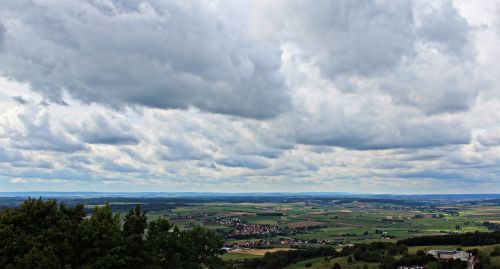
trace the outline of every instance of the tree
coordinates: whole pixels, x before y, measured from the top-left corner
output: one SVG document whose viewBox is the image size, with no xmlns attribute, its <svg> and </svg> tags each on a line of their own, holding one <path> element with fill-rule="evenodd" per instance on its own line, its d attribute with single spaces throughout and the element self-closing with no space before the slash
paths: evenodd
<svg viewBox="0 0 500 269">
<path fill-rule="evenodd" d="M 223 243 L 222 238 L 215 235 L 213 231 L 207 229 L 202 227 L 197 227 L 193 229 L 184 231 L 181 234 L 182 245 L 187 248 L 187 257 L 182 257 L 191 261 L 191 264 L 189 268 L 196 268 L 197 265 L 200 268 L 207 267 L 212 269 L 221 265 L 220 255 L 225 254 L 222 249 Z"/>
<path fill-rule="evenodd" d="M 433 261 L 429 263 L 428 262 L 427 267 L 429 269 L 442 269 L 443 265 L 442 267 L 442 264 L 437 261 Z"/>
<path fill-rule="evenodd" d="M 74 267 L 77 253 L 75 249 L 76 241 L 74 236 L 77 232 L 79 224 L 83 219 L 85 214 L 81 205 L 71 208 L 67 208 L 61 204 L 59 206 L 55 200 L 44 201 L 41 199 L 28 199 L 17 208 L 11 209 L 5 209 L 0 212 L 0 268 L 61 268 L 67 266 Z"/>
<path fill-rule="evenodd" d="M 150 223 L 147 238 L 148 250 L 153 268 L 182 268 L 191 269 L 208 267 L 209 268 L 215 268 L 221 266 L 222 262 L 219 257 L 223 253 L 222 249 L 223 243 L 222 239 L 206 228 L 198 227 L 191 230 L 181 231 L 175 226 L 171 225 L 166 219 L 161 218 L 156 221 Z"/>
<path fill-rule="evenodd" d="M 500 246 L 495 246 L 491 253 L 490 254 L 491 257 L 495 257 L 500 256 Z"/>
<path fill-rule="evenodd" d="M 392 269 L 396 267 L 396 262 L 392 256 L 384 256 L 380 265 L 379 264 L 379 269 Z"/>
<path fill-rule="evenodd" d="M 175 268 L 175 266 L 180 266 L 180 256 L 177 252 L 180 246 L 177 246 L 178 238 L 180 238 L 180 232 L 176 226 L 175 228 L 165 219 L 161 218 L 156 221 L 154 221 L 149 224 L 149 228 L 147 236 L 147 249 L 149 256 L 151 268 Z"/>
<path fill-rule="evenodd" d="M 126 262 L 124 258 L 124 251 L 127 247 L 123 239 L 121 223 L 119 214 L 114 215 L 109 204 L 103 206 L 94 208 L 92 216 L 88 219 L 84 219 L 80 225 L 78 230 L 79 242 L 79 255 L 80 264 L 84 264 L 91 268 L 101 268 L 103 269 L 122 268 L 126 266 Z"/>
<path fill-rule="evenodd" d="M 138 204 L 135 209 L 128 212 L 124 219 L 123 229 L 124 243 L 127 247 L 125 250 L 125 258 L 126 268 L 140 268 L 145 263 L 147 254 L 145 250 L 144 239 L 144 232 L 147 226 L 147 218 L 145 212 L 141 212 L 141 208 Z"/>
<path fill-rule="evenodd" d="M 5 209 L 0 212 L 0 268 L 12 269 L 17 268 L 87 269 L 150 268 L 177 268 L 182 269 L 213 268 L 222 268 L 222 262 L 219 257 L 222 253 L 222 240 L 211 231 L 201 227 L 189 230 L 181 231 L 164 219 L 160 219 L 148 225 L 146 216 L 139 206 L 129 212 L 121 223 L 120 214 L 114 214 L 109 204 L 94 208 L 91 216 L 87 218 L 81 204 L 70 209 L 54 200 L 28 199 L 17 208 Z M 144 236 L 146 227 L 149 227 L 148 235 Z"/>
</svg>

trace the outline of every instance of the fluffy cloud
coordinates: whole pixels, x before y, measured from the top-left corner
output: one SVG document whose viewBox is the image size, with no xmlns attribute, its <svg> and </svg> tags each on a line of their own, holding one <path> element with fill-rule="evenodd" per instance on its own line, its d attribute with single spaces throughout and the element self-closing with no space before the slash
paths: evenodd
<svg viewBox="0 0 500 269">
<path fill-rule="evenodd" d="M 280 71 L 280 51 L 278 46 L 250 40 L 245 34 L 244 18 L 229 17 L 222 9 L 224 5 L 206 2 L 164 1 L 135 2 L 127 1 L 90 1 L 67 3 L 54 1 L 44 2 L 23 1 L 14 3 L 3 3 L 0 19 L 6 26 L 8 34 L 4 40 L 4 49 L 0 57 L 0 72 L 5 76 L 30 83 L 34 89 L 53 101 L 62 102 L 62 92 L 67 91 L 73 97 L 89 103 L 97 102 L 116 107 L 129 106 L 140 106 L 160 108 L 187 108 L 192 106 L 211 112 L 255 118 L 269 118 L 287 109 L 288 102 L 285 87 Z"/>
<path fill-rule="evenodd" d="M 79 126 L 73 126 L 69 125 L 67 128 L 79 137 L 81 141 L 91 144 L 103 144 L 118 145 L 122 144 L 127 145 L 139 143 L 139 139 L 134 132 L 134 128 L 126 119 L 110 116 L 112 117 L 106 117 L 100 114 L 94 113 Z"/>
<path fill-rule="evenodd" d="M 51 121 L 49 112 L 41 105 L 34 104 L 31 100 L 29 104 L 25 104 L 0 116 L 0 120 L 3 124 L 1 132 L 4 138 L 8 139 L 14 148 L 32 150 L 67 152 L 71 152 L 85 150 L 85 145 L 67 134 L 57 126 L 54 126 Z"/>
<path fill-rule="evenodd" d="M 284 18 L 291 42 L 296 43 L 304 56 L 319 65 L 324 73 L 329 77 L 334 77 L 343 74 L 354 74 L 369 75 L 379 73 L 391 69 L 406 57 L 411 57 L 416 42 L 415 31 L 415 26 L 411 1 L 399 1 L 395 3 L 391 1 L 316 1 L 313 6 L 307 1 L 289 1 L 284 9 L 288 12 Z"/>
<path fill-rule="evenodd" d="M 500 16 L 495 5 L 485 8 L 467 1 L 315 1 L 242 1 L 234 2 L 146 1 L 6 1 L 0 5 L 0 187 L 14 190 L 23 188 L 75 190 L 164 190 L 220 191 L 223 185 L 225 191 L 327 191 L 386 192 L 498 192 L 500 153 L 498 125 L 500 117 L 499 73 Z"/>
<path fill-rule="evenodd" d="M 14 162 L 22 160 L 23 158 L 21 154 L 17 152 L 13 151 L 11 151 L 0 148 L 0 162 Z"/>
<path fill-rule="evenodd" d="M 0 49 L 2 49 L 3 41 L 5 33 L 5 28 L 1 22 L 0 25 Z"/>
</svg>

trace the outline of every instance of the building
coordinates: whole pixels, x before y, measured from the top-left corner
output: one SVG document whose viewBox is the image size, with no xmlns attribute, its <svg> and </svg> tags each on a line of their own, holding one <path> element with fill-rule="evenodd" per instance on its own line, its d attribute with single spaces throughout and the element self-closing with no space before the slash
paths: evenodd
<svg viewBox="0 0 500 269">
<path fill-rule="evenodd" d="M 477 257 L 472 255 L 471 253 L 465 251 L 447 250 L 432 250 L 427 253 L 435 257 L 436 259 L 441 260 L 448 260 L 452 259 L 455 260 L 459 260 L 467 263 L 468 269 L 474 269 L 474 268 L 478 261 Z"/>
</svg>

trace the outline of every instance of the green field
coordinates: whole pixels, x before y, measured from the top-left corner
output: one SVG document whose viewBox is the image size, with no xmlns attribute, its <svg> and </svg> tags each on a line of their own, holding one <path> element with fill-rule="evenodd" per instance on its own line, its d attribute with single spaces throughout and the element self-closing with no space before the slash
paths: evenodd
<svg viewBox="0 0 500 269">
<path fill-rule="evenodd" d="M 249 225 L 278 227 L 283 228 L 311 226 L 299 232 L 284 235 L 268 234 L 261 236 L 250 236 L 243 238 L 226 238 L 225 242 L 229 244 L 265 241 L 274 242 L 263 245 L 267 247 L 296 247 L 298 244 L 276 244 L 275 241 L 291 239 L 300 242 L 307 240 L 323 240 L 316 243 L 310 241 L 300 244 L 300 247 L 314 247 L 320 245 L 329 245 L 339 249 L 350 244 L 377 242 L 375 241 L 394 242 L 401 239 L 417 236 L 472 232 L 478 231 L 485 232 L 489 230 L 482 224 L 486 221 L 500 222 L 500 206 L 486 203 L 458 203 L 451 205 L 444 204 L 425 206 L 370 202 L 331 203 L 306 201 L 308 202 L 252 203 L 233 203 L 225 202 L 195 203 L 159 212 L 148 212 L 153 219 L 161 216 L 169 218 L 174 223 L 185 229 L 200 225 L 212 229 L 223 235 L 230 234 L 235 228 L 217 221 L 224 219 L 237 219 Z M 326 256 L 298 262 L 287 267 L 291 269 L 305 268 L 330 269 L 336 262 L 343 268 L 355 269 L 378 268 L 378 263 L 368 263 L 361 261 L 355 261 L 349 264 L 346 257 L 330 258 Z M 228 252 L 221 257 L 225 261 L 232 260 L 237 261 L 260 258 L 261 256 L 238 252 Z M 408 252 L 414 255 L 418 250 L 443 249 L 454 250 L 461 246 L 446 246 L 409 247 Z M 460 247 L 464 250 L 476 248 L 488 256 L 494 246 L 480 246 L 476 247 Z M 491 258 L 493 264 L 500 264 L 500 257 Z"/>
<path fill-rule="evenodd" d="M 161 216 L 169 218 L 174 223 L 182 228 L 190 228 L 196 226 L 205 226 L 212 229 L 230 231 L 233 227 L 227 227 L 214 221 L 219 218 L 237 218 L 246 223 L 257 225 L 268 225 L 280 227 L 299 227 L 311 225 L 317 225 L 321 227 L 312 227 L 301 233 L 287 235 L 286 238 L 301 239 L 317 239 L 328 240 L 341 244 L 384 240 L 391 241 L 408 237 L 456 232 L 488 231 L 483 225 L 483 221 L 500 221 L 500 207 L 487 204 L 479 204 L 471 205 L 467 204 L 453 205 L 457 214 L 450 214 L 447 206 L 439 207 L 420 207 L 404 206 L 386 203 L 362 203 L 354 202 L 341 204 L 329 203 L 300 202 L 288 203 L 239 203 L 217 202 L 215 203 L 195 203 L 188 206 L 181 206 L 169 211 L 149 212 L 148 215 L 152 220 Z M 241 239 L 228 238 L 228 241 L 249 241 L 261 239 L 252 237 Z M 271 239 L 283 238 L 283 236 L 268 235 L 264 238 Z M 440 217 L 430 217 L 436 214 Z"/>
</svg>

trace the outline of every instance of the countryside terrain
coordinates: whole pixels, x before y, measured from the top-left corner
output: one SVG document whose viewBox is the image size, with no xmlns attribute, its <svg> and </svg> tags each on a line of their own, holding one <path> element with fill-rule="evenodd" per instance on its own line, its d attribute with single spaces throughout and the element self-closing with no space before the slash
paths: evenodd
<svg viewBox="0 0 500 269">
<path fill-rule="evenodd" d="M 110 205 L 114 213 L 124 215 L 139 204 L 145 212 L 149 222 L 164 218 L 181 230 L 187 230 L 197 227 L 207 228 L 223 239 L 224 254 L 220 257 L 224 262 L 236 266 L 241 263 L 266 257 L 267 253 L 288 252 L 303 249 L 326 247 L 340 251 L 365 244 L 385 243 L 394 244 L 401 240 L 427 236 L 441 236 L 474 233 L 485 233 L 497 231 L 500 225 L 500 200 L 498 195 L 418 196 L 381 196 L 325 194 L 301 194 L 209 195 L 191 194 L 168 196 L 142 194 L 130 195 L 110 195 L 95 193 L 88 194 L 58 195 L 54 193 L 37 193 L 20 195 L 4 194 L 0 200 L 0 206 L 6 208 L 15 208 L 28 196 L 38 195 L 44 199 L 55 198 L 70 206 L 83 203 L 85 212 L 90 216 L 96 206 Z M 337 266 L 344 268 L 380 268 L 380 262 L 376 259 L 370 262 L 358 259 L 350 260 L 351 255 L 337 256 L 324 256 L 298 259 L 285 268 L 333 268 Z M 396 259 L 401 258 L 403 254 L 415 255 L 419 250 L 442 249 L 453 250 L 457 249 L 478 251 L 488 258 L 490 266 L 500 265 L 500 257 L 490 255 L 499 243 L 484 245 L 468 245 L 410 246 L 405 250 L 393 253 L 392 258 Z"/>
</svg>

